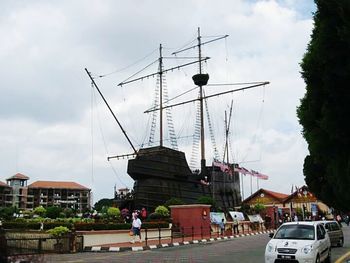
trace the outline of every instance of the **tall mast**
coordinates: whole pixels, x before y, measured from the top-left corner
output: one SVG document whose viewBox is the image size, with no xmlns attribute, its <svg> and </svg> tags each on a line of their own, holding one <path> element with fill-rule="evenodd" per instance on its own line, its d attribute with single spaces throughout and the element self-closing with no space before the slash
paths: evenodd
<svg viewBox="0 0 350 263">
<path fill-rule="evenodd" d="M 160 43 L 159 51 L 160 55 L 159 60 L 159 73 L 160 83 L 159 81 L 160 87 L 160 100 L 159 104 L 160 112 L 160 146 L 163 146 L 163 93 L 163 81 L 162 77 L 163 73 L 163 63 L 162 50 L 162 46 Z"/>
<path fill-rule="evenodd" d="M 134 146 L 123 128 L 121 124 L 112 110 L 107 101 L 98 87 L 94 79 L 91 75 L 89 71 L 88 71 L 86 67 L 85 70 L 95 88 L 96 88 L 101 97 L 105 103 L 112 115 L 119 126 L 124 135 L 132 149 L 133 149 L 135 155 L 137 155 L 137 151 L 135 147 Z"/>
<path fill-rule="evenodd" d="M 226 156 L 227 164 L 229 164 L 229 150 L 228 139 L 230 127 L 232 114 L 233 103 L 233 99 L 231 102 L 229 117 L 228 121 L 227 118 L 227 113 L 225 110 L 225 146 L 224 151 L 223 162 L 225 162 L 225 154 Z"/>
<path fill-rule="evenodd" d="M 199 85 L 199 91 L 200 113 L 200 134 L 201 156 L 201 171 L 204 172 L 206 166 L 205 153 L 205 145 L 204 140 L 205 142 L 204 125 L 203 103 L 204 96 L 203 98 L 203 86 L 208 84 L 207 83 L 209 78 L 209 74 L 203 74 L 202 71 L 202 67 L 201 58 L 202 60 L 201 47 L 202 43 L 201 42 L 200 28 L 198 28 L 198 38 L 197 36 L 198 44 L 198 50 L 199 70 L 199 74 L 197 74 L 192 77 L 194 82 L 198 87 Z"/>
</svg>

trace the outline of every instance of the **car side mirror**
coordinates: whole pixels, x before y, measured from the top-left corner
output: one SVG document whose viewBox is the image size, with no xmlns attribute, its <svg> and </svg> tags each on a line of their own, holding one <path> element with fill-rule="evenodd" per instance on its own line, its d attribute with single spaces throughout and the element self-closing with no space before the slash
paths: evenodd
<svg viewBox="0 0 350 263">
<path fill-rule="evenodd" d="M 272 238 L 274 235 L 274 233 L 269 233 L 269 237 Z"/>
</svg>

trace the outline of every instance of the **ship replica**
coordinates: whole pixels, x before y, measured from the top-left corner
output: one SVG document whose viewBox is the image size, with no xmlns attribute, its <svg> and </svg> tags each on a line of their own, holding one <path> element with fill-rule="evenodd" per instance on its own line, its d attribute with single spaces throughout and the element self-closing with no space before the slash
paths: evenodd
<svg viewBox="0 0 350 263">
<path fill-rule="evenodd" d="M 225 119 L 226 145 L 225 143 L 224 157 L 221 162 L 215 159 L 208 166 L 206 163 L 205 155 L 204 112 L 204 102 L 209 98 L 234 92 L 253 88 L 266 85 L 270 82 L 254 82 L 247 86 L 206 96 L 203 89 L 208 83 L 209 75 L 202 72 L 202 63 L 210 58 L 202 56 L 201 49 L 203 45 L 227 37 L 227 35 L 202 43 L 199 27 L 198 29 L 197 45 L 183 49 L 173 53 L 173 55 L 194 48 L 198 48 L 198 60 L 168 69 L 163 69 L 162 44 L 159 48 L 159 63 L 158 72 L 141 77 L 125 81 L 118 84 L 120 86 L 152 76 L 159 75 L 159 86 L 160 92 L 158 105 L 144 112 L 159 111 L 159 135 L 160 141 L 159 145 L 154 147 L 142 148 L 138 150 L 133 145 L 126 132 L 108 104 L 89 71 L 85 69 L 91 80 L 93 85 L 98 91 L 123 133 L 133 150 L 132 154 L 119 155 L 108 157 L 108 159 L 116 158 L 133 157 L 128 162 L 127 172 L 134 181 L 134 185 L 132 193 L 132 203 L 130 206 L 130 200 L 121 199 L 117 201 L 121 208 L 128 206 L 129 208 L 145 208 L 149 211 L 153 211 L 158 205 L 162 205 L 169 200 L 173 198 L 179 199 L 186 204 L 192 204 L 197 202 L 200 197 L 211 197 L 217 208 L 223 211 L 227 211 L 241 204 L 240 180 L 239 172 L 245 172 L 236 164 L 230 163 L 228 159 L 229 154 L 228 149 L 227 137 L 229 132 L 229 125 Z M 163 146 L 163 112 L 165 109 L 197 101 L 199 103 L 200 119 L 200 151 L 201 155 L 200 170 L 191 170 L 189 166 L 184 152 Z M 166 105 L 163 100 L 162 87 L 163 76 L 166 72 L 196 63 L 199 65 L 199 73 L 191 77 L 199 90 L 198 98 L 172 105 Z M 129 201 L 127 205 L 124 202 Z"/>
</svg>

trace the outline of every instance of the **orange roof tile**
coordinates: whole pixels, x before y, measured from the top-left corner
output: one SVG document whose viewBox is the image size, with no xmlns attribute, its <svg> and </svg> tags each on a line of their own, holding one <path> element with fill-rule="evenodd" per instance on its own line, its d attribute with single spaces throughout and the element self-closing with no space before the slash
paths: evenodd
<svg viewBox="0 0 350 263">
<path fill-rule="evenodd" d="M 289 195 L 272 191 L 261 188 L 254 193 L 248 197 L 244 200 L 243 199 L 243 203 L 245 203 L 254 198 L 258 196 L 262 193 L 269 195 L 274 198 L 281 202 L 289 196 Z"/>
<path fill-rule="evenodd" d="M 90 189 L 79 184 L 74 182 L 53 181 L 52 181 L 37 181 L 33 183 L 29 185 L 28 184 L 28 188 L 44 188 L 63 189 L 69 189 L 86 190 L 90 190 Z"/>
<path fill-rule="evenodd" d="M 286 198 L 290 195 L 286 194 L 281 193 L 268 190 L 264 189 L 262 189 L 264 192 L 278 199 L 282 199 L 281 200 Z"/>
<path fill-rule="evenodd" d="M 0 181 L 0 186 L 5 187 L 10 187 L 5 183 Z"/>
<path fill-rule="evenodd" d="M 29 178 L 29 177 L 24 175 L 20 173 L 18 173 L 16 174 L 11 177 L 5 180 L 19 179 L 24 180 L 28 180 Z"/>
</svg>

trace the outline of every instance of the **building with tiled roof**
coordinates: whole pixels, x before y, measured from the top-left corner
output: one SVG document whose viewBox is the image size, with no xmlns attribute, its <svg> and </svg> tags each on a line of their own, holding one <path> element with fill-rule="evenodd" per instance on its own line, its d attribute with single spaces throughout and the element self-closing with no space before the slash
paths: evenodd
<svg viewBox="0 0 350 263">
<path fill-rule="evenodd" d="M 20 173 L 18 173 L 16 174 L 11 177 L 5 180 L 9 181 L 14 179 L 25 180 L 29 180 L 29 177 L 24 175 Z"/>
<path fill-rule="evenodd" d="M 270 218 L 271 222 L 274 226 L 277 226 L 279 220 L 287 220 L 286 217 L 291 218 L 296 214 L 298 210 L 302 212 L 302 219 L 310 218 L 317 218 L 320 212 L 327 212 L 329 208 L 323 203 L 319 200 L 309 191 L 307 186 L 303 186 L 297 189 L 290 195 L 276 192 L 264 189 L 260 189 L 244 200 L 241 204 L 249 205 L 251 208 L 258 204 L 261 204 L 265 206 L 264 214 L 263 217 Z"/>
<path fill-rule="evenodd" d="M 28 185 L 27 184 L 29 177 L 19 173 L 18 173 L 13 176 L 6 179 L 7 184 L 0 182 L 0 206 L 15 206 L 21 209 L 33 209 L 39 206 L 47 207 L 54 206 L 58 206 L 62 208 L 71 208 L 80 212 L 91 209 L 91 200 L 90 189 L 82 185 L 75 182 L 59 181 L 37 181 Z"/>
<path fill-rule="evenodd" d="M 285 198 L 286 199 L 289 195 L 281 193 L 268 190 L 261 188 L 243 201 L 244 204 L 253 205 L 257 204 L 258 203 L 262 204 L 266 206 L 273 205 L 281 204 L 281 207 Z"/>
<path fill-rule="evenodd" d="M 5 183 L 0 181 L 0 187 L 7 187 L 9 186 Z"/>
<path fill-rule="evenodd" d="M 87 210 L 91 208 L 90 202 L 91 200 L 90 193 L 90 189 L 79 184 L 75 182 L 57 181 L 36 181 L 28 186 L 28 208 L 34 208 L 38 206 L 48 207 L 51 206 L 58 206 L 62 208 L 70 208 L 75 210 L 82 211 Z"/>
<path fill-rule="evenodd" d="M 0 207 L 3 207 L 7 205 L 5 203 L 6 197 L 9 193 L 10 195 L 11 188 L 12 187 L 10 187 L 5 183 L 0 181 Z"/>
<path fill-rule="evenodd" d="M 56 181 L 37 181 L 27 186 L 30 188 L 43 188 L 62 189 L 68 189 L 85 190 L 89 190 L 89 189 L 79 184 L 74 182 Z"/>
</svg>

